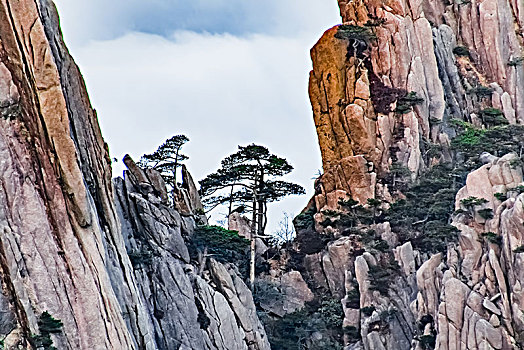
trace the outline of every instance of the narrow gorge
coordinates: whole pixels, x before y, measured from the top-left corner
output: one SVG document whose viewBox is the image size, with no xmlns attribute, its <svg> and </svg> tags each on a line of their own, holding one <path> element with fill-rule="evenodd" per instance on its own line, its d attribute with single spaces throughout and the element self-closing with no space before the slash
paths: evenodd
<svg viewBox="0 0 524 350">
<path fill-rule="evenodd" d="M 81 74 L 63 40 L 56 8 L 51 0 L 1 0 L 0 9 L 0 349 L 221 349 L 225 350 L 314 349 L 374 350 L 405 349 L 522 349 L 524 345 L 524 174 L 524 3 L 519 0 L 370 0 L 338 1 L 343 24 L 328 29 L 312 49 L 309 94 L 323 162 L 323 173 L 314 182 L 315 194 L 294 221 L 297 237 L 289 243 L 257 251 L 257 276 L 252 292 L 246 273 L 249 245 L 240 237 L 207 225 L 197 185 L 185 166 L 171 206 L 164 179 L 153 169 L 143 169 L 127 155 L 125 178 L 111 179 L 111 159 Z M 236 213 L 230 220 L 240 232 L 249 222 Z M 217 241 L 216 234 L 227 236 L 230 241 Z"/>
</svg>

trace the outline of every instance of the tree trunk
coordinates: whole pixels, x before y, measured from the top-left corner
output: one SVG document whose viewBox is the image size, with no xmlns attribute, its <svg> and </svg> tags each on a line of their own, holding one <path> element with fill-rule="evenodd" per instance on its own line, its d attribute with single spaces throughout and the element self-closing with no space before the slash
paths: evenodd
<svg viewBox="0 0 524 350">
<path fill-rule="evenodd" d="M 250 243 L 250 287 L 252 292 L 254 291 L 255 269 L 256 247 L 256 242 L 257 220 L 257 190 L 255 185 L 253 196 L 252 220 L 251 226 Z"/>
<path fill-rule="evenodd" d="M 234 190 L 234 186 L 235 185 L 231 186 L 230 197 L 229 206 L 228 215 L 228 219 L 230 215 L 231 215 L 233 202 L 232 195 Z"/>
<path fill-rule="evenodd" d="M 260 176 L 260 178 L 258 186 L 258 198 L 257 209 L 258 213 L 257 224 L 258 227 L 257 232 L 257 236 L 261 238 L 264 234 L 265 225 L 264 221 L 265 207 L 265 200 L 263 192 L 264 192 L 264 173 L 262 172 Z"/>
<path fill-rule="evenodd" d="M 175 164 L 173 174 L 173 179 L 174 185 L 176 188 L 177 179 L 177 175 L 176 173 L 178 165 L 178 156 L 180 148 L 177 148 L 176 154 L 175 157 Z"/>
<path fill-rule="evenodd" d="M 173 172 L 173 176 L 174 180 L 172 186 L 171 192 L 172 196 L 172 207 L 176 209 L 177 208 L 176 203 L 177 193 L 176 176 L 176 167 L 175 170 Z"/>
</svg>

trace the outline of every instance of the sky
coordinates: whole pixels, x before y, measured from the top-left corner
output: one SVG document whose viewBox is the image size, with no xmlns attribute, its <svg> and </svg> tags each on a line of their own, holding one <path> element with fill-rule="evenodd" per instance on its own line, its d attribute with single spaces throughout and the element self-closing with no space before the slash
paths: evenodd
<svg viewBox="0 0 524 350">
<path fill-rule="evenodd" d="M 121 176 L 124 167 L 121 160 L 127 152 L 137 161 L 145 153 L 151 153 L 165 140 L 173 135 L 184 134 L 191 140 L 182 149 L 189 158 L 186 164 L 197 182 L 220 167 L 220 160 L 237 151 L 238 145 L 259 144 L 266 146 L 274 153 L 287 159 L 296 169 L 284 179 L 301 184 L 307 191 L 306 195 L 287 198 L 269 206 L 268 232 L 276 229 L 284 211 L 297 215 L 306 205 L 313 192 L 313 179 L 321 168 L 320 153 L 307 91 L 311 65 L 309 51 L 324 31 L 340 22 L 337 0 L 88 0 L 55 0 L 60 16 L 64 38 L 83 74 L 92 103 L 98 114 L 103 136 L 109 145 L 110 156 L 119 160 L 113 164 L 113 176 Z M 213 214 L 213 221 L 224 219 L 221 212 Z"/>
</svg>

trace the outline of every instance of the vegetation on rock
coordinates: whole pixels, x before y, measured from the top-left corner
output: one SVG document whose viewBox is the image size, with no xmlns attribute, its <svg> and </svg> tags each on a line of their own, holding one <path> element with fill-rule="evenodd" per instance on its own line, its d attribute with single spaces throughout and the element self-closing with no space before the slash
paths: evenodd
<svg viewBox="0 0 524 350">
<path fill-rule="evenodd" d="M 426 252 L 442 252 L 446 250 L 448 243 L 456 242 L 458 238 L 458 230 L 453 226 L 449 224 L 449 218 L 453 212 L 454 208 L 455 195 L 461 185 L 462 172 L 446 164 L 435 166 L 421 176 L 417 182 L 411 185 L 405 194 L 405 199 L 397 201 L 391 205 L 390 210 L 386 212 L 383 220 L 389 221 L 393 230 L 398 233 L 402 242 L 410 241 L 414 248 Z"/>
<path fill-rule="evenodd" d="M 236 265 L 243 276 L 247 278 L 248 266 L 248 260 L 249 240 L 239 236 L 237 231 L 231 231 L 219 226 L 198 226 L 191 237 L 188 246 L 191 257 L 195 262 L 198 258 L 199 253 L 201 254 L 205 251 L 216 260 L 223 263 L 232 263 Z"/>
<path fill-rule="evenodd" d="M 493 89 L 492 88 L 480 85 L 477 86 L 468 90 L 467 93 L 469 94 L 473 94 L 479 97 L 480 98 L 491 97 L 493 93 Z"/>
<path fill-rule="evenodd" d="M 524 61 L 524 57 L 520 56 L 512 58 L 508 63 L 508 66 L 516 67 L 522 65 Z"/>
<path fill-rule="evenodd" d="M 376 40 L 376 36 L 370 28 L 365 26 L 345 25 L 340 25 L 336 34 L 335 33 L 335 37 L 339 39 L 355 41 L 361 43 L 368 45 L 371 41 Z M 380 25 L 377 22 L 376 25 Z"/>
<path fill-rule="evenodd" d="M 413 109 L 413 107 L 424 102 L 424 99 L 418 96 L 417 96 L 416 92 L 410 91 L 412 92 L 410 92 L 404 96 L 398 99 L 397 104 L 395 111 L 397 113 L 401 114 L 405 114 L 411 112 Z"/>
<path fill-rule="evenodd" d="M 277 201 L 287 196 L 304 194 L 305 190 L 300 185 L 277 179 L 291 172 L 293 168 L 286 159 L 276 156 L 263 146 L 253 144 L 246 146 L 239 146 L 239 151 L 222 160 L 220 169 L 200 181 L 200 193 L 206 206 L 211 210 L 220 205 L 229 204 L 228 216 L 233 212 L 233 205 L 239 206 L 234 210 L 240 210 L 251 213 L 251 232 L 250 239 L 251 243 L 250 264 L 250 281 L 252 288 L 255 280 L 255 265 L 256 237 L 263 238 L 267 222 L 267 207 L 268 203 Z"/>
<path fill-rule="evenodd" d="M 63 324 L 61 320 L 56 319 L 50 315 L 46 310 L 41 315 L 39 319 L 38 324 L 40 334 L 34 335 L 30 338 L 31 344 L 36 348 L 47 350 L 57 350 L 57 348 L 53 346 L 53 342 L 51 338 L 51 334 L 57 334 L 62 332 Z"/>
<path fill-rule="evenodd" d="M 157 170 L 161 175 L 165 182 L 169 192 L 171 195 L 173 201 L 174 199 L 174 194 L 177 184 L 177 169 L 182 166 L 182 162 L 188 159 L 188 156 L 181 153 L 181 147 L 190 140 L 184 135 L 176 135 L 166 140 L 162 145 L 161 144 L 155 152 L 143 155 L 137 164 L 141 167 L 146 168 L 151 168 Z"/>
<path fill-rule="evenodd" d="M 281 318 L 265 314 L 260 315 L 266 329 L 271 345 L 273 349 L 294 350 L 292 349 L 329 350 L 342 350 L 342 336 L 345 331 L 342 327 L 343 317 L 343 312 L 341 302 L 328 296 L 324 296 L 315 302 L 308 303 L 305 307 L 292 313 L 287 314 Z M 316 333 L 324 335 L 320 339 L 312 336 Z"/>
<path fill-rule="evenodd" d="M 469 57 L 470 57 L 470 53 L 468 48 L 464 46 L 457 46 L 453 49 L 453 53 L 458 56 Z"/>
</svg>

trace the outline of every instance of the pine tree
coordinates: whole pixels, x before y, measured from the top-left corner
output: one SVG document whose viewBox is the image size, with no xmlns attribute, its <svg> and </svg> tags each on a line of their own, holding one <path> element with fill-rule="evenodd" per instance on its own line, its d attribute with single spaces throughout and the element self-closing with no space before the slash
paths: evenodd
<svg viewBox="0 0 524 350">
<path fill-rule="evenodd" d="M 188 159 L 188 156 L 181 153 L 181 147 L 190 140 L 184 135 L 176 135 L 166 140 L 162 145 L 161 144 L 155 152 L 143 155 L 138 163 L 139 166 L 146 168 L 151 168 L 157 170 L 161 175 L 170 191 L 173 200 L 177 184 L 177 169 L 182 166 L 182 162 Z"/>
<path fill-rule="evenodd" d="M 251 227 L 251 247 L 250 280 L 252 284 L 254 280 L 256 237 L 263 237 L 267 221 L 267 204 L 281 199 L 286 196 L 296 194 L 305 194 L 304 190 L 300 185 L 277 179 L 291 172 L 293 168 L 286 159 L 274 155 L 264 146 L 252 144 L 247 146 L 239 146 L 239 151 L 225 158 L 221 163 L 221 168 L 200 181 L 201 188 L 200 193 L 209 212 L 220 205 L 228 204 L 229 208 L 228 215 L 233 211 L 233 204 L 252 214 Z"/>
</svg>

